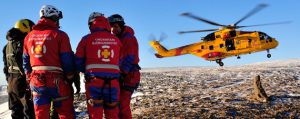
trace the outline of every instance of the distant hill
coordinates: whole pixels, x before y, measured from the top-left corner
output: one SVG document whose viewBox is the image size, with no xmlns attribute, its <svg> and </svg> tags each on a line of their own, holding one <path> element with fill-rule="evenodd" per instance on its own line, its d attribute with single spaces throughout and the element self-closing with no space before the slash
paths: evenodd
<svg viewBox="0 0 300 119">
<path fill-rule="evenodd" d="M 258 62 L 250 64 L 241 65 L 235 66 L 224 66 L 224 68 L 230 67 L 231 68 L 241 68 L 239 67 L 248 68 L 260 68 L 265 67 L 263 68 L 271 67 L 269 68 L 276 67 L 300 67 L 300 58 L 293 58 L 295 59 L 278 60 L 266 61 L 262 62 Z M 143 68 L 142 71 L 147 71 L 145 72 L 152 71 L 164 71 L 177 70 L 190 69 L 207 68 L 222 68 L 218 66 L 191 66 L 185 67 L 185 66 L 183 67 L 169 67 L 151 68 Z"/>
</svg>

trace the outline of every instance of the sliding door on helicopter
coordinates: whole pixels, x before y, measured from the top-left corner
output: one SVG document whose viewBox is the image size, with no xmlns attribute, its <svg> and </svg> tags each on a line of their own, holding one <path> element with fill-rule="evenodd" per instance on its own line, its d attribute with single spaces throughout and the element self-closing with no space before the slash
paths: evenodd
<svg viewBox="0 0 300 119">
<path fill-rule="evenodd" d="M 229 31 L 228 35 L 227 32 L 223 37 L 225 40 L 225 44 L 227 52 L 228 51 L 235 50 L 236 48 L 235 43 L 236 31 L 234 30 L 230 30 L 232 31 Z"/>
<path fill-rule="evenodd" d="M 235 46 L 234 39 L 233 38 L 229 38 L 225 40 L 225 44 L 227 52 L 228 51 L 235 50 Z"/>
</svg>

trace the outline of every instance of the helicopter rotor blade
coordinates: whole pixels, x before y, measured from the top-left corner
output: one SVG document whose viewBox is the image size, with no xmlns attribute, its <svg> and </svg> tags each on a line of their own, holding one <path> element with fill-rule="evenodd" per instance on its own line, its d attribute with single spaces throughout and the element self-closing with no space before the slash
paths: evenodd
<svg viewBox="0 0 300 119">
<path fill-rule="evenodd" d="M 177 32 L 180 34 L 191 33 L 200 32 L 204 32 L 215 31 L 219 29 L 208 29 L 206 30 L 201 30 L 187 31 L 183 31 Z"/>
<path fill-rule="evenodd" d="M 168 37 L 166 33 L 162 32 L 158 41 L 161 42 L 163 41 Z"/>
<path fill-rule="evenodd" d="M 227 25 L 222 25 L 218 23 L 214 22 L 211 21 L 200 17 L 194 15 L 190 13 L 183 13 L 180 15 L 184 16 L 198 20 L 212 25 L 219 26 L 225 26 Z"/>
<path fill-rule="evenodd" d="M 149 47 L 148 50 L 149 53 L 154 54 L 157 52 L 151 47 Z"/>
<path fill-rule="evenodd" d="M 241 28 L 250 27 L 263 26 L 273 25 L 284 24 L 288 24 L 292 22 L 293 21 L 285 21 L 281 22 L 276 22 L 272 23 L 260 24 L 254 25 L 240 26 L 236 26 L 236 28 Z"/>
<path fill-rule="evenodd" d="M 260 4 L 257 6 L 247 14 L 235 23 L 234 22 L 234 26 L 235 26 L 244 20 L 258 12 L 269 5 L 266 4 Z"/>
<path fill-rule="evenodd" d="M 150 34 L 148 38 L 148 41 L 154 41 L 158 40 L 158 38 L 157 40 L 154 34 Z"/>
</svg>

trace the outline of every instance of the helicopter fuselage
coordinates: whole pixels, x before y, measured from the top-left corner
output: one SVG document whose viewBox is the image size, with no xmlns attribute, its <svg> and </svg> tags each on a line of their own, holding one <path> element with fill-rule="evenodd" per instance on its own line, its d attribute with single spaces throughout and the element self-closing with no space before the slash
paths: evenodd
<svg viewBox="0 0 300 119">
<path fill-rule="evenodd" d="M 156 56 L 159 58 L 177 56 L 187 54 L 191 54 L 209 61 L 214 61 L 221 60 L 225 58 L 235 56 L 239 56 L 244 54 L 248 54 L 261 51 L 264 51 L 275 48 L 279 45 L 275 38 L 273 38 L 262 32 L 254 31 L 255 32 L 243 31 L 238 31 L 230 29 L 225 29 L 219 31 L 208 34 L 207 36 L 203 38 L 203 42 L 200 42 L 180 47 L 168 50 L 161 45 L 156 41 L 151 41 L 150 44 L 157 52 Z"/>
</svg>

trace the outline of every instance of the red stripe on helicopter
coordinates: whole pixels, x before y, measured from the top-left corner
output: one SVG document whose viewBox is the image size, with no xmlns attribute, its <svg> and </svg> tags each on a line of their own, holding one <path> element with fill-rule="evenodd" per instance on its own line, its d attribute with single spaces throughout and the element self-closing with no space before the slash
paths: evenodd
<svg viewBox="0 0 300 119">
<path fill-rule="evenodd" d="M 223 53 L 221 52 L 212 52 L 208 53 L 202 56 L 202 57 L 208 59 L 206 58 L 210 58 L 221 57 Z"/>
<path fill-rule="evenodd" d="M 176 51 L 175 57 L 176 56 L 181 55 L 181 51 L 184 50 L 182 48 L 178 48 Z"/>
<path fill-rule="evenodd" d="M 203 51 L 199 49 L 197 50 L 193 50 L 192 52 L 198 53 Z"/>
<path fill-rule="evenodd" d="M 164 57 L 156 53 L 155 56 L 158 58 L 162 58 Z"/>
</svg>

